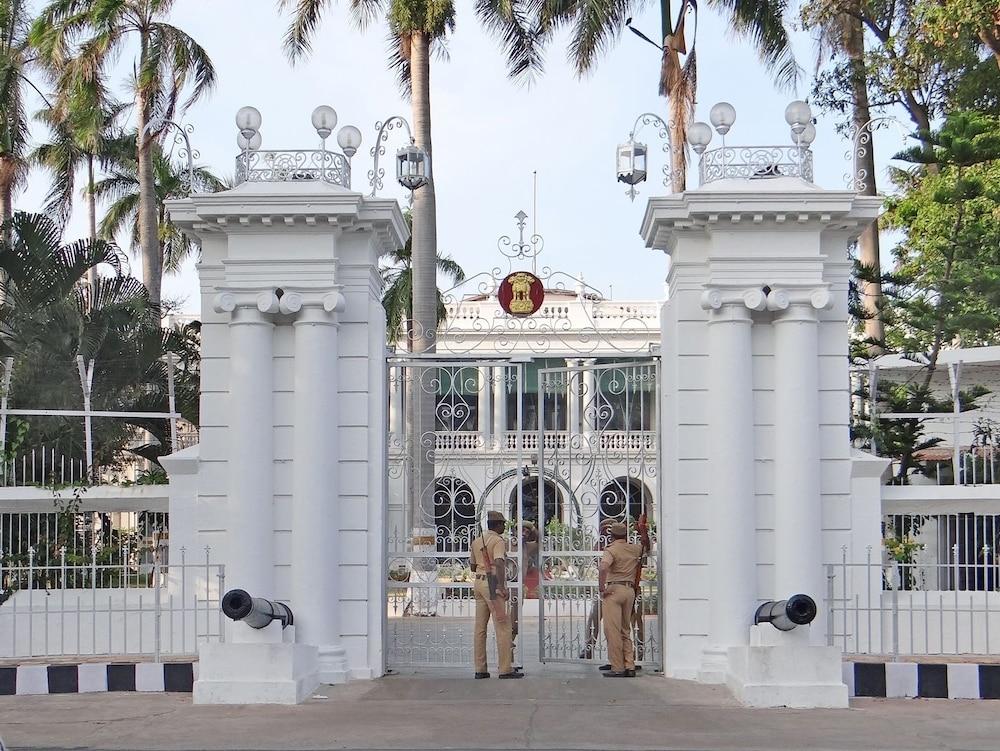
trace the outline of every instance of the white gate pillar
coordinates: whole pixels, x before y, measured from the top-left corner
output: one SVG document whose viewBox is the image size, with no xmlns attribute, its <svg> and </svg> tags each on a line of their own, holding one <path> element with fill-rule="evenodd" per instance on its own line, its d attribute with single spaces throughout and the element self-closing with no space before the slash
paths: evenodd
<svg viewBox="0 0 1000 751">
<path fill-rule="evenodd" d="M 309 697 L 320 682 L 379 676 L 383 670 L 382 629 L 386 603 L 383 549 L 388 489 L 384 311 L 380 303 L 379 256 L 404 246 L 409 233 L 397 201 L 362 196 L 351 190 L 348 156 L 330 151 L 323 165 L 281 170 L 273 165 L 302 164 L 311 151 L 243 152 L 236 161 L 237 184 L 233 189 L 167 202 L 170 219 L 201 243 L 200 278 L 203 310 L 199 466 L 190 537 L 198 548 L 211 545 L 211 561 L 225 566 L 225 589 L 245 588 L 251 596 L 288 604 L 294 623 L 275 620 L 256 632 L 243 622 L 226 621 L 226 641 L 210 637 L 198 643 L 199 669 L 193 688 L 194 703 L 298 703 Z"/>
<path fill-rule="evenodd" d="M 704 169 L 700 188 L 649 200 L 641 231 L 647 245 L 669 255 L 668 296 L 662 310 L 661 397 L 662 500 L 658 531 L 662 553 L 665 673 L 672 677 L 725 681 L 742 702 L 765 706 L 846 706 L 839 651 L 820 644 L 831 605 L 826 600 L 824 565 L 853 538 L 849 526 L 859 518 L 850 490 L 849 396 L 847 307 L 850 271 L 846 248 L 879 214 L 881 199 L 815 186 L 798 149 L 789 162 L 795 170 L 758 163 L 756 147 L 705 152 L 726 163 L 718 170 Z M 814 598 L 819 612 L 812 624 L 784 634 L 768 623 L 753 625 L 758 604 L 801 592 Z M 832 298 L 835 310 L 822 310 Z M 776 304 L 788 293 L 788 305 Z"/>
<path fill-rule="evenodd" d="M 292 484 L 292 589 L 297 637 L 301 642 L 318 646 L 320 682 L 333 684 L 346 682 L 348 675 L 346 653 L 341 643 L 339 560 L 340 556 L 340 517 L 335 475 L 332 484 L 330 469 L 340 458 L 338 431 L 329 427 L 339 425 L 338 390 L 338 314 L 347 303 L 339 291 L 331 291 L 324 294 L 288 292 L 281 299 L 281 312 L 294 316 L 294 460 Z"/>
<path fill-rule="evenodd" d="M 802 291 L 771 290 L 768 296 L 768 308 L 776 312 L 774 323 L 775 366 L 774 371 L 776 408 L 774 414 L 775 433 L 781 438 L 775 442 L 774 460 L 774 513 L 775 597 L 784 598 L 802 592 L 820 601 L 826 590 L 823 571 L 821 471 L 818 328 L 816 311 L 830 307 L 832 299 L 826 288 Z M 825 631 L 825 619 L 819 617 L 810 628 L 815 641 L 820 641 Z"/>
<path fill-rule="evenodd" d="M 724 683 L 727 677 L 729 647 L 748 643 L 747 619 L 756 601 L 756 512 L 753 431 L 753 391 L 751 339 L 752 311 L 764 309 L 766 299 L 760 289 L 730 294 L 711 288 L 702 295 L 702 307 L 708 311 L 708 343 L 711 366 L 708 371 L 709 429 L 712 436 L 709 447 L 708 468 L 710 478 L 709 545 L 711 551 L 727 551 L 727 556 L 715 555 L 710 560 L 710 624 L 708 644 L 703 653 L 699 677 L 703 682 Z"/>
<path fill-rule="evenodd" d="M 227 531 L 226 589 L 244 589 L 254 597 L 275 598 L 273 497 L 274 491 L 273 442 L 273 325 L 270 315 L 278 312 L 280 302 L 272 289 L 256 293 L 221 293 L 215 298 L 215 311 L 229 314 L 230 358 L 229 398 L 230 425 L 228 470 L 229 482 L 229 523 Z M 272 641 L 278 636 L 272 629 L 255 630 L 240 622 L 231 624 L 232 641 L 238 642 Z"/>
</svg>

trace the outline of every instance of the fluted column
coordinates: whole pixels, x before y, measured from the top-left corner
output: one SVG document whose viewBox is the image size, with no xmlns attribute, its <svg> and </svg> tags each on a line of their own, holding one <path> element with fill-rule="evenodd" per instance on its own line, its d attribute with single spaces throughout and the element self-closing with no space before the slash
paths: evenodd
<svg viewBox="0 0 1000 751">
<path fill-rule="evenodd" d="M 491 445 L 492 431 L 491 395 L 492 381 L 491 374 L 494 369 L 490 366 L 480 366 L 479 371 L 478 404 L 478 425 L 483 447 L 487 448 Z"/>
<path fill-rule="evenodd" d="M 343 683 L 348 675 L 346 652 L 341 643 L 340 622 L 340 526 L 337 476 L 339 459 L 338 328 L 337 314 L 346 306 L 343 295 L 335 291 L 323 294 L 288 292 L 281 299 L 281 312 L 294 317 L 295 374 L 294 379 L 294 460 L 292 470 L 292 607 L 295 614 L 296 642 L 318 646 L 320 677 L 322 683 Z"/>
<path fill-rule="evenodd" d="M 817 311 L 831 306 L 831 296 L 825 288 L 800 291 L 772 290 L 768 296 L 768 308 L 776 312 L 774 321 L 775 373 L 775 445 L 774 468 L 775 537 L 774 542 L 775 568 L 775 597 L 784 598 L 797 593 L 805 593 L 821 604 L 826 591 L 823 568 L 819 381 L 819 364 Z M 825 626 L 825 618 L 818 618 L 813 625 L 813 632 Z"/>
<path fill-rule="evenodd" d="M 272 290 L 258 293 L 221 293 L 216 297 L 214 307 L 217 312 L 230 314 L 229 333 L 229 413 L 228 501 L 226 589 L 244 589 L 254 597 L 274 598 L 274 535 L 273 512 L 274 489 L 273 448 L 273 324 L 269 315 L 278 312 L 278 299 Z M 275 636 L 273 630 L 264 633 L 238 622 L 232 624 L 232 640 L 238 642 L 267 641 Z"/>
<path fill-rule="evenodd" d="M 751 333 L 752 311 L 764 309 L 765 299 L 761 290 L 725 291 L 710 289 L 702 295 L 702 307 L 708 311 L 709 458 L 708 464 L 709 494 L 707 513 L 710 534 L 706 553 L 710 574 L 710 621 L 708 645 L 703 654 L 699 678 L 705 682 L 725 682 L 728 670 L 728 648 L 748 644 L 749 628 L 756 599 L 756 526 L 752 357 Z"/>
<path fill-rule="evenodd" d="M 505 436 L 508 428 L 507 411 L 507 386 L 505 378 L 507 369 L 505 366 L 498 366 L 494 368 L 493 391 L 493 408 L 494 412 L 493 421 L 493 428 L 498 448 L 503 449 L 505 445 Z"/>
</svg>

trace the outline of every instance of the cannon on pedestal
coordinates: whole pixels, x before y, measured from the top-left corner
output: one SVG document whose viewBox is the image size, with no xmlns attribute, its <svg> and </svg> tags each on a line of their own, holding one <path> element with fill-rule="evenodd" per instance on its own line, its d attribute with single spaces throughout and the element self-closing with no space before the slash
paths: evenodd
<svg viewBox="0 0 1000 751">
<path fill-rule="evenodd" d="M 241 621 L 255 629 L 263 629 L 275 620 L 280 620 L 283 629 L 293 624 L 293 613 L 287 605 L 262 598 L 253 597 L 243 589 L 232 589 L 224 595 L 221 606 L 224 614 L 234 621 Z"/>
</svg>

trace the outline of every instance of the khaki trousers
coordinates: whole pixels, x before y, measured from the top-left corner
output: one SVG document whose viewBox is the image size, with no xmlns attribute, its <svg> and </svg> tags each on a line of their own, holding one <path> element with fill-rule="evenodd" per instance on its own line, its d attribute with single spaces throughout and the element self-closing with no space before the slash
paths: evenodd
<svg viewBox="0 0 1000 751">
<path fill-rule="evenodd" d="M 602 614 L 610 664 L 614 673 L 635 668 L 633 644 L 631 634 L 631 624 L 635 593 L 629 585 L 612 584 L 607 586 L 607 596 L 603 598 Z"/>
<path fill-rule="evenodd" d="M 487 582 L 481 579 L 474 579 L 475 604 L 474 657 L 476 672 L 488 672 L 486 644 L 488 624 L 492 616 L 495 630 L 500 674 L 512 673 L 512 629 L 506 601 L 498 599 L 492 602 L 489 598 L 489 590 Z"/>
</svg>

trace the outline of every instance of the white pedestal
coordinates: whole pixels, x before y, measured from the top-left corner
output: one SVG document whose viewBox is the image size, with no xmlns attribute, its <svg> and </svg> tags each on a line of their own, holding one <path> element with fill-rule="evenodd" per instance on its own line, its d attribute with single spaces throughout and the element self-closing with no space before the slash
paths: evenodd
<svg viewBox="0 0 1000 751">
<path fill-rule="evenodd" d="M 750 645 L 730 648 L 728 652 L 729 671 L 727 683 L 735 698 L 745 705 L 757 707 L 828 708 L 848 708 L 848 690 L 842 679 L 842 654 L 836 647 L 810 646 L 808 627 L 800 627 L 790 632 L 779 632 L 768 624 L 751 627 Z"/>
<path fill-rule="evenodd" d="M 206 643 L 199 646 L 199 666 L 198 677 L 193 686 L 193 704 L 298 704 L 309 698 L 320 684 L 318 651 L 315 646 L 283 642 L 262 642 L 252 643 Z M 272 623 L 265 631 L 275 628 L 280 629 L 280 624 Z"/>
<path fill-rule="evenodd" d="M 318 677 L 321 684 L 336 685 L 347 683 L 351 676 L 347 661 L 346 649 L 338 646 L 319 646 L 318 651 Z"/>
</svg>

